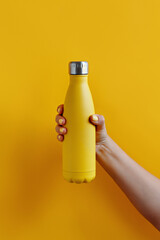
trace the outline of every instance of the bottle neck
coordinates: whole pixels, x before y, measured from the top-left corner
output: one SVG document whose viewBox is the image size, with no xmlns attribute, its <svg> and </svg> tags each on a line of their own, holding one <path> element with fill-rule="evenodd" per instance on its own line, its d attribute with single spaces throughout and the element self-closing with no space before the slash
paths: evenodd
<svg viewBox="0 0 160 240">
<path fill-rule="evenodd" d="M 88 75 L 70 75 L 70 83 L 72 84 L 76 84 L 74 83 L 79 84 L 77 83 L 81 84 L 84 83 L 88 83 Z"/>
</svg>

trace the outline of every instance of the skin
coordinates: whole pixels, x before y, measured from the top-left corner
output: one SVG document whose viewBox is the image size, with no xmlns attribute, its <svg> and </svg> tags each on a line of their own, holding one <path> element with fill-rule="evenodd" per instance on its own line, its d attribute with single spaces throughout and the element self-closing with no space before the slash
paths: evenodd
<svg viewBox="0 0 160 240">
<path fill-rule="evenodd" d="M 90 116 L 88 121 L 96 127 L 96 158 L 99 163 L 118 185 L 138 211 L 154 226 L 160 231 L 160 179 L 159 179 L 150 173 L 138 164 L 125 153 L 110 137 L 107 133 L 105 125 L 105 120 L 103 115 L 95 114 Z M 65 126 L 67 120 L 63 116 L 64 105 L 62 104 L 58 106 L 57 111 L 58 113 L 55 120 L 57 124 L 55 129 L 58 134 L 57 139 L 63 143 L 65 136 L 67 133 L 67 129 Z M 97 121 L 93 120 L 96 115 L 97 117 Z"/>
</svg>

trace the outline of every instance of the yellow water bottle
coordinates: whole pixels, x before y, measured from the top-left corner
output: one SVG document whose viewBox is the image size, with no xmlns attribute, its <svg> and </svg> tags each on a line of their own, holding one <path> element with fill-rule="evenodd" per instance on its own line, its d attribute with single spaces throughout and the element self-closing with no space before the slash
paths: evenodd
<svg viewBox="0 0 160 240">
<path fill-rule="evenodd" d="M 92 96 L 89 88 L 88 81 L 88 62 L 84 61 L 69 62 L 69 72 L 70 80 L 64 103 L 64 110 L 63 114 L 67 121 L 65 126 L 68 130 L 66 135 L 64 136 L 64 140 L 62 145 L 63 169 L 63 174 L 64 178 L 69 182 L 82 183 L 86 183 L 91 181 L 95 178 L 96 174 L 96 150 L 95 152 L 96 141 L 95 126 L 89 122 L 89 116 L 95 113 L 95 111 Z"/>
</svg>

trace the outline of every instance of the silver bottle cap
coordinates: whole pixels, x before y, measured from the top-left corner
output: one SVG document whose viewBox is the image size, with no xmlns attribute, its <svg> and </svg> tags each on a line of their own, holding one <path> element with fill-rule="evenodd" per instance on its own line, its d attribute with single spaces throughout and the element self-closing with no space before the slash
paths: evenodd
<svg viewBox="0 0 160 240">
<path fill-rule="evenodd" d="M 88 73 L 88 62 L 84 61 L 71 61 L 73 62 L 69 62 L 69 74 L 72 75 L 87 75 Z"/>
</svg>

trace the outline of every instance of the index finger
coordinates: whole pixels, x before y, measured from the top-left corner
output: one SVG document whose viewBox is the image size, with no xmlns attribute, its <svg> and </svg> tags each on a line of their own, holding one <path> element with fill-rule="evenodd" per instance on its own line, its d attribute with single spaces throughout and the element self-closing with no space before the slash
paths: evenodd
<svg viewBox="0 0 160 240">
<path fill-rule="evenodd" d="M 57 111 L 61 116 L 63 114 L 64 108 L 64 104 L 62 104 L 57 107 Z"/>
</svg>

